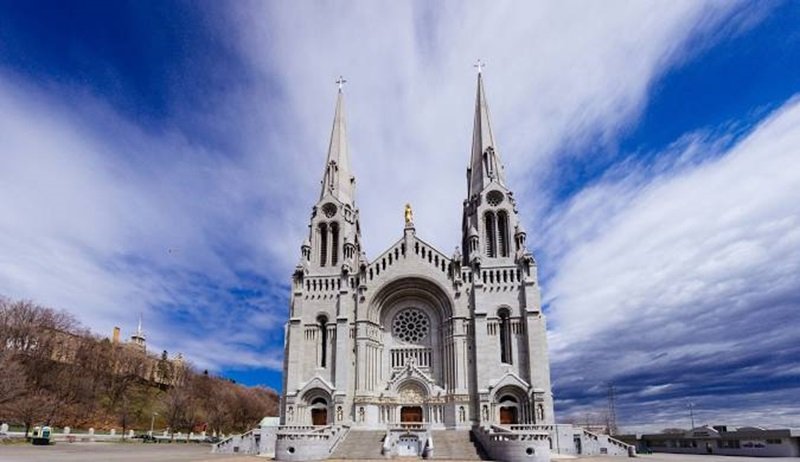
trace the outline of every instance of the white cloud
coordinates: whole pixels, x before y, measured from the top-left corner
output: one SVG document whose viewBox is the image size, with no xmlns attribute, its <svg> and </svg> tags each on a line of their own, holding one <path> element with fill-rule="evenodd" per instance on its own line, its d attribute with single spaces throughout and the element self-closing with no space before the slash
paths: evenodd
<svg viewBox="0 0 800 462">
<path fill-rule="evenodd" d="M 0 294 L 16 298 L 29 298 L 47 305 L 68 310 L 99 334 L 110 334 L 112 326 L 119 325 L 130 332 L 140 313 L 144 314 L 146 331 L 154 348 L 185 352 L 202 365 L 251 365 L 263 341 L 280 335 L 281 308 L 260 313 L 269 303 L 263 300 L 259 306 L 236 306 L 237 300 L 224 294 L 227 285 L 237 287 L 243 285 L 236 271 L 249 268 L 248 259 L 237 254 L 237 249 L 250 243 L 232 242 L 225 247 L 225 238 L 235 237 L 241 222 L 249 215 L 248 205 L 237 188 L 256 183 L 259 170 L 249 172 L 245 160 L 221 159 L 187 142 L 179 133 L 148 134 L 92 97 L 71 94 L 71 104 L 49 94 L 0 78 L 0 151 L 3 155 L 0 183 Z M 242 353 L 223 358 L 191 345 L 199 330 L 207 340 L 206 346 L 217 345 L 216 351 L 229 351 L 236 344 Z M 178 310 L 184 324 L 177 331 L 171 323 Z M 246 315 L 249 322 L 244 326 L 227 317 Z M 262 358 L 261 363 L 276 367 L 272 359 Z M 71 93 L 73 89 L 60 87 L 62 93 Z"/>
<path fill-rule="evenodd" d="M 800 171 L 796 168 L 800 159 L 800 100 L 794 98 L 721 156 L 688 167 L 684 166 L 649 178 L 636 168 L 624 177 L 604 180 L 581 192 L 549 221 L 545 250 L 553 245 L 555 274 L 543 290 L 551 309 L 551 359 L 562 374 L 555 379 L 565 388 L 575 386 L 587 375 L 597 382 L 624 376 L 653 394 L 662 381 L 677 379 L 693 380 L 686 375 L 704 373 L 714 380 L 727 380 L 727 386 L 753 386 L 753 375 L 767 382 L 777 371 L 777 356 L 800 343 L 800 335 L 788 320 L 797 309 L 800 263 Z M 695 377 L 696 393 L 702 394 L 704 384 Z M 768 420 L 772 409 L 766 406 L 759 416 Z M 790 411 L 800 417 L 800 407 Z M 614 351 L 613 356 L 600 351 Z"/>
<path fill-rule="evenodd" d="M 514 187 L 519 195 L 538 190 L 537 181 L 547 176 L 551 157 L 558 147 L 611 142 L 645 105 L 648 87 L 667 69 L 687 56 L 686 43 L 710 45 L 716 29 L 742 24 L 737 3 L 666 2 L 658 3 L 535 3 L 485 2 L 463 9 L 460 4 L 362 3 L 357 8 L 331 3 L 293 4 L 291 8 L 269 3 L 247 4 L 236 16 L 243 54 L 260 58 L 261 70 L 281 88 L 282 127 L 296 138 L 281 152 L 271 152 L 287 170 L 281 185 L 298 195 L 284 213 L 294 223 L 305 223 L 323 163 L 334 99 L 334 79 L 342 72 L 347 79 L 347 113 L 365 242 L 369 256 L 375 256 L 402 233 L 402 204 L 414 204 L 418 233 L 448 253 L 458 242 L 474 105 L 475 77 L 470 66 L 478 57 L 487 61 L 486 82 L 496 135 Z M 293 264 L 305 228 L 297 225 L 290 229 Z M 540 205 L 524 198 L 521 204 L 535 210 Z"/>
</svg>

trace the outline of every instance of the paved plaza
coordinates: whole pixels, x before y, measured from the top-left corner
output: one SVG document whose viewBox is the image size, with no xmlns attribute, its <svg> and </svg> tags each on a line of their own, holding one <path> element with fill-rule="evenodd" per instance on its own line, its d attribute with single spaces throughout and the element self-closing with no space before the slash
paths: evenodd
<svg viewBox="0 0 800 462">
<path fill-rule="evenodd" d="M 110 461 L 119 462 L 227 462 L 235 461 L 241 462 L 262 461 L 266 459 L 253 456 L 237 456 L 217 454 L 210 454 L 210 445 L 200 444 L 186 444 L 174 443 L 170 444 L 114 443 L 59 443 L 49 446 L 35 446 L 23 444 L 0 445 L 0 462 L 106 462 Z"/>
<path fill-rule="evenodd" d="M 238 455 L 221 455 L 211 454 L 209 446 L 203 445 L 165 444 L 157 445 L 105 443 L 62 443 L 51 446 L 11 445 L 0 445 L 0 462 L 48 462 L 52 461 L 67 462 L 143 462 L 251 462 L 269 460 L 261 457 Z M 799 458 L 762 458 L 710 455 L 653 454 L 642 455 L 635 459 L 621 457 L 552 458 L 554 462 L 565 461 L 618 462 L 628 461 L 647 462 L 796 462 Z M 378 462 L 386 462 L 385 458 Z"/>
</svg>

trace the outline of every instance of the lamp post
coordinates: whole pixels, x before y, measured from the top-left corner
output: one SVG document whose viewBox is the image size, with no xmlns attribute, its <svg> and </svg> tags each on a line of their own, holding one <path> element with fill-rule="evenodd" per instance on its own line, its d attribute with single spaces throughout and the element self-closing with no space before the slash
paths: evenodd
<svg viewBox="0 0 800 462">
<path fill-rule="evenodd" d="M 154 426 L 154 422 L 155 416 L 159 415 L 158 414 L 157 412 L 153 412 L 151 418 L 150 436 L 153 436 Z"/>
<path fill-rule="evenodd" d="M 689 408 L 690 414 L 691 424 L 691 428 L 694 429 L 695 427 L 694 417 L 693 413 L 694 403 L 690 402 L 687 406 Z"/>
</svg>

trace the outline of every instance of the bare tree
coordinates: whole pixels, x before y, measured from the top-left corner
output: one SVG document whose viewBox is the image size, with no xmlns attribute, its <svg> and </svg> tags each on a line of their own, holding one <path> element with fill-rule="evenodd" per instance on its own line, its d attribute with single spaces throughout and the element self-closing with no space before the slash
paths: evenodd
<svg viewBox="0 0 800 462">
<path fill-rule="evenodd" d="M 51 395 L 45 391 L 41 390 L 37 390 L 30 393 L 18 397 L 5 407 L 11 419 L 21 423 L 25 426 L 25 437 L 27 438 L 31 427 L 35 424 L 40 423 L 48 423 L 52 418 L 52 414 L 55 401 Z"/>
<path fill-rule="evenodd" d="M 170 430 L 171 438 L 174 438 L 174 434 L 176 430 L 184 429 L 191 426 L 194 415 L 194 405 L 190 391 L 187 387 L 174 387 L 167 391 L 162 397 L 162 415 Z"/>
<path fill-rule="evenodd" d="M 26 387 L 26 375 L 23 367 L 13 356 L 10 352 L 0 352 L 0 380 L 0 405 L 11 401 L 15 398 L 25 393 Z"/>
</svg>

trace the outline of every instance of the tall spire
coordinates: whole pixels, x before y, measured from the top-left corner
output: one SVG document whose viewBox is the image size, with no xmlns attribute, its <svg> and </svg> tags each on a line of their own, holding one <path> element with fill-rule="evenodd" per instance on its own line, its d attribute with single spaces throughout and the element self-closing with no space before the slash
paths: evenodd
<svg viewBox="0 0 800 462">
<path fill-rule="evenodd" d="M 327 195 L 331 195 L 342 203 L 349 204 L 353 202 L 355 180 L 351 173 L 349 159 L 349 150 L 347 140 L 347 133 L 344 112 L 343 92 L 342 87 L 346 81 L 340 76 L 336 83 L 339 85 L 334 118 L 325 170 L 323 178 L 320 199 Z"/>
<path fill-rule="evenodd" d="M 141 313 L 138 320 L 138 324 L 136 334 L 139 338 L 140 337 L 144 338 L 144 335 L 142 327 L 142 317 Z"/>
<path fill-rule="evenodd" d="M 483 86 L 482 69 L 484 64 L 480 61 L 474 66 L 478 69 L 477 82 L 477 90 L 475 110 L 471 159 L 468 174 L 468 197 L 478 194 L 494 180 L 505 187 L 505 176 L 502 163 L 496 146 L 491 126 L 488 106 Z"/>
<path fill-rule="evenodd" d="M 140 312 L 137 329 L 135 333 L 131 337 L 131 342 L 136 346 L 144 350 L 146 347 L 145 343 L 146 341 L 144 333 L 142 327 L 142 316 Z"/>
</svg>

